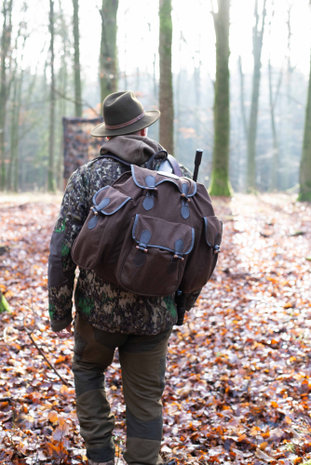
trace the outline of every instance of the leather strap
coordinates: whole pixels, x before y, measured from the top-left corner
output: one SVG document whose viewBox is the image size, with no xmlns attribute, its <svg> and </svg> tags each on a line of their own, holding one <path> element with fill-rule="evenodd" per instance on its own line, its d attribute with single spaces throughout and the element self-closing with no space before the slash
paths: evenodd
<svg viewBox="0 0 311 465">
<path fill-rule="evenodd" d="M 173 171 L 174 174 L 180 177 L 184 176 L 177 161 L 171 154 L 167 154 L 167 159 L 172 167 Z M 102 154 L 97 158 L 111 158 L 127 166 L 129 166 L 132 164 L 115 155 L 107 153 L 108 154 Z"/>
<path fill-rule="evenodd" d="M 170 154 L 169 155 L 168 153 L 167 158 L 173 169 L 174 174 L 180 177 L 183 175 L 179 165 L 176 159 Z"/>
</svg>

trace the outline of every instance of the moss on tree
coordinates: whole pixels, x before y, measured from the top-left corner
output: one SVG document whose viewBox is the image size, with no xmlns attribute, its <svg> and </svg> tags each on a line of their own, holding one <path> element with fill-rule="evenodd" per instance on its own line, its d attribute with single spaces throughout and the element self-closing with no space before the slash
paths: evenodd
<svg viewBox="0 0 311 465">
<path fill-rule="evenodd" d="M 300 190 L 298 200 L 303 201 L 311 202 L 311 58 L 310 60 L 310 71 L 308 91 L 306 111 L 303 143 L 302 156 L 300 166 Z"/>
<path fill-rule="evenodd" d="M 214 14 L 214 21 L 216 36 L 216 76 L 215 89 L 214 112 L 214 140 L 213 159 L 210 190 L 211 195 L 218 196 L 231 196 L 231 189 L 229 179 L 229 154 L 230 132 L 230 106 L 229 83 L 229 8 L 230 0 L 218 0 L 219 12 Z"/>
</svg>

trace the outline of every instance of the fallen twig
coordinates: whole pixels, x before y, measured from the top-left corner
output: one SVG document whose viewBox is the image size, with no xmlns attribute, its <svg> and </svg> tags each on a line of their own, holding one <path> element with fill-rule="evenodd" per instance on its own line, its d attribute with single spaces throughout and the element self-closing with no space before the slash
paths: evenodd
<svg viewBox="0 0 311 465">
<path fill-rule="evenodd" d="M 56 374 L 65 385 L 70 386 L 69 384 L 61 375 L 56 369 L 53 365 L 48 359 L 42 350 L 38 345 L 34 339 L 30 331 L 25 326 L 25 329 L 29 337 L 34 345 L 47 363 L 50 367 Z"/>
</svg>

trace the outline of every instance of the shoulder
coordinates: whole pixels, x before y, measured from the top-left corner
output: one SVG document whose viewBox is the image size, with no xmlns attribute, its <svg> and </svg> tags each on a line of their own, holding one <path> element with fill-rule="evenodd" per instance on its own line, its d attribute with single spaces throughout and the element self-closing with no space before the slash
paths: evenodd
<svg viewBox="0 0 311 465">
<path fill-rule="evenodd" d="M 111 184 L 124 172 L 129 170 L 129 167 L 116 159 L 108 156 L 101 156 L 88 163 L 85 167 L 85 173 L 89 178 L 91 183 L 96 183 L 94 184 L 102 183 L 101 188 L 104 185 Z"/>
<path fill-rule="evenodd" d="M 192 174 L 190 170 L 186 167 L 183 165 L 179 163 L 179 166 L 182 173 L 182 176 L 192 179 Z"/>
<path fill-rule="evenodd" d="M 85 183 L 89 184 L 96 183 L 99 178 L 105 183 L 109 183 L 114 181 L 124 170 L 124 165 L 116 160 L 108 157 L 102 157 L 100 156 L 96 158 L 83 165 L 73 172 L 70 178 L 70 181 L 75 181 L 75 183 L 81 184 Z M 128 167 L 125 168 L 128 170 Z"/>
</svg>

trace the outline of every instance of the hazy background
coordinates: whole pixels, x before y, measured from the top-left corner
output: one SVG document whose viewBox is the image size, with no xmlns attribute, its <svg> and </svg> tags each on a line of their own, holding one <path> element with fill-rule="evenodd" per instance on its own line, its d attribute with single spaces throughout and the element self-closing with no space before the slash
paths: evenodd
<svg viewBox="0 0 311 465">
<path fill-rule="evenodd" d="M 311 19 L 309 2 L 305 0 L 268 0 L 262 57 L 257 146 L 257 183 L 260 190 L 282 189 L 297 189 L 302 142 L 311 48 Z M 175 112 L 174 131 L 176 157 L 191 168 L 195 149 L 199 147 L 205 151 L 199 179 L 207 183 L 210 174 L 213 139 L 213 113 L 215 66 L 215 34 L 211 10 L 217 8 L 217 2 L 208 0 L 172 0 L 174 97 Z M 13 15 L 13 45 L 12 56 L 17 64 L 14 79 L 22 74 L 21 97 L 18 120 L 18 190 L 45 189 L 48 154 L 49 52 L 48 2 L 14 0 Z M 118 27 L 119 90 L 132 89 L 137 93 L 147 109 L 158 106 L 158 78 L 159 74 L 158 49 L 159 24 L 157 0 L 119 0 Z M 231 130 L 230 153 L 230 177 L 234 190 L 245 189 L 245 156 L 246 144 L 241 117 L 241 83 L 238 61 L 241 56 L 245 85 L 245 98 L 247 108 L 250 102 L 251 80 L 253 70 L 252 33 L 254 22 L 254 0 L 232 0 L 230 15 Z M 61 187 L 62 167 L 62 116 L 74 116 L 73 105 L 72 50 L 73 45 L 72 24 L 72 1 L 55 1 L 56 23 L 55 51 L 58 95 L 56 120 L 58 128 L 55 143 L 59 183 Z M 80 57 L 82 77 L 82 95 L 85 117 L 93 117 L 101 111 L 98 77 L 101 20 L 99 12 L 101 1 L 80 0 Z M 279 186 L 273 186 L 266 180 L 273 154 L 269 97 L 268 65 L 269 59 L 272 67 L 272 91 L 274 98 L 280 160 L 278 168 L 280 177 Z M 7 120 L 6 157 L 8 163 L 11 147 L 10 125 L 14 123 Z M 8 116 L 14 107 L 12 85 L 7 108 Z M 156 124 L 148 134 L 155 139 L 158 135 L 158 128 Z"/>
</svg>

